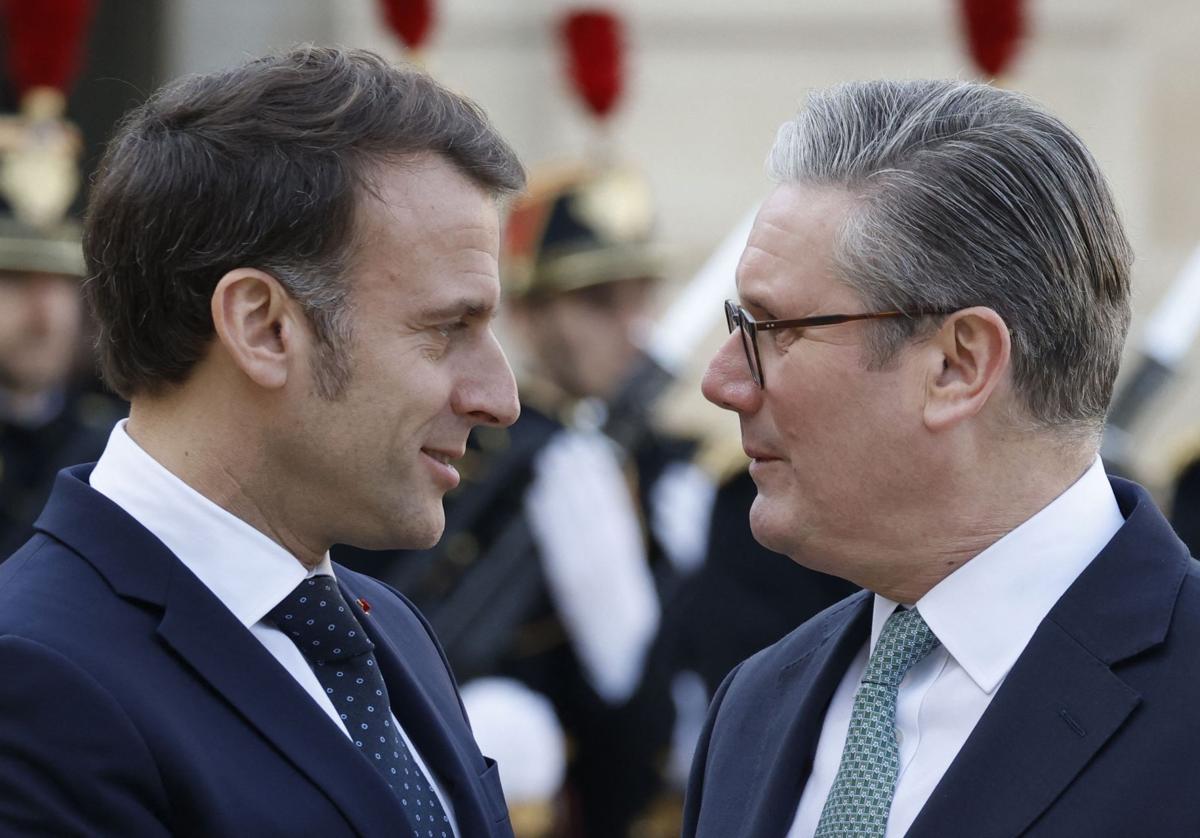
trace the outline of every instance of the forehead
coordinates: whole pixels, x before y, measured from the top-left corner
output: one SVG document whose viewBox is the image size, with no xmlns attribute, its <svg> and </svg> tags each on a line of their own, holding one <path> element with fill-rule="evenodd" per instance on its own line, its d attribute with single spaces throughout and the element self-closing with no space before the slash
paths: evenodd
<svg viewBox="0 0 1200 838">
<path fill-rule="evenodd" d="M 853 197 L 842 189 L 798 184 L 784 184 L 777 187 L 765 201 L 756 218 L 737 270 L 738 293 L 744 303 L 765 309 L 777 317 L 801 316 L 793 311 L 780 315 L 779 306 L 809 307 L 852 302 L 857 298 L 840 278 L 834 259 L 834 251 L 838 236 L 853 203 Z"/>
<path fill-rule="evenodd" d="M 380 166 L 369 174 L 367 193 L 360 200 L 356 217 L 354 270 L 361 291 L 383 283 L 391 290 L 402 290 L 407 298 L 417 300 L 435 299 L 468 291 L 491 298 L 499 294 L 498 271 L 499 226 L 496 200 L 442 158 L 431 155 L 397 164 Z"/>
<path fill-rule="evenodd" d="M 11 286 L 30 286 L 41 283 L 79 284 L 79 278 L 72 275 L 47 271 L 0 268 L 0 285 Z"/>
</svg>

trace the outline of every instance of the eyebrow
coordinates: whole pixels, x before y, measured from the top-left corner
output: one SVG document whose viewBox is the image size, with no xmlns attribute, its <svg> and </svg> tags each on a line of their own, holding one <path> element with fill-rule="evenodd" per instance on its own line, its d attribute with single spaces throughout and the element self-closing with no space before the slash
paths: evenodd
<svg viewBox="0 0 1200 838">
<path fill-rule="evenodd" d="M 474 298 L 462 298 L 446 304 L 423 310 L 421 314 L 422 318 L 431 321 L 440 321 L 461 318 L 476 319 L 489 318 L 495 314 L 495 306 L 490 303 Z"/>
<path fill-rule="evenodd" d="M 744 308 L 760 310 L 766 319 L 774 319 L 774 315 L 770 308 L 766 305 L 758 298 L 752 295 L 746 296 L 739 294 L 740 303 Z"/>
</svg>

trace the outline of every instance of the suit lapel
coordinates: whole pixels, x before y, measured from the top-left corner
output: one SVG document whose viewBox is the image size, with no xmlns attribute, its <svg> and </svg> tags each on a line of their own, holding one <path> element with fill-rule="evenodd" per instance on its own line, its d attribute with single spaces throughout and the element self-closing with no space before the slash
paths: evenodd
<svg viewBox="0 0 1200 838">
<path fill-rule="evenodd" d="M 73 469 L 60 475 L 51 499 L 36 526 L 71 547 L 103 575 L 119 596 L 163 609 L 158 632 L 169 647 L 326 796 L 361 834 L 390 834 L 404 817 L 398 800 L 378 774 L 278 662 L 185 566 L 156 538 L 121 509 L 85 484 L 90 467 Z"/>
<path fill-rule="evenodd" d="M 767 725 L 761 755 L 748 788 L 759 802 L 751 807 L 751 827 L 745 835 L 783 835 L 790 829 L 797 805 L 810 773 L 825 714 L 834 692 L 852 661 L 869 637 L 872 596 L 864 591 L 849 599 L 841 609 L 829 616 L 829 622 L 814 644 L 781 669 L 770 707 L 763 709 L 772 716 Z"/>
<path fill-rule="evenodd" d="M 1019 835 L 1059 796 L 1107 740 L 1119 729 L 1139 702 L 1139 696 L 1059 627 L 1051 623 L 1042 625 L 914 823 L 909 836 L 939 836 L 953 833 L 955 825 L 969 824 L 970 834 L 981 837 Z"/>
<path fill-rule="evenodd" d="M 362 834 L 385 834 L 405 819 L 399 803 L 378 772 L 352 748 L 344 733 L 336 728 L 315 703 L 267 651 L 185 568 L 180 567 L 175 574 L 158 634 L 325 795 Z"/>
<path fill-rule="evenodd" d="M 429 643 L 427 635 L 413 637 L 411 645 L 404 624 L 391 620 L 385 633 L 378 624 L 380 608 L 365 616 L 356 606 L 357 616 L 376 646 L 375 653 L 385 680 L 393 711 L 425 762 L 443 784 L 453 803 L 460 834 L 467 835 L 490 835 L 492 819 L 480 807 L 481 794 L 475 787 L 478 770 L 474 768 L 471 754 L 462 751 L 462 743 L 473 740 L 465 723 L 442 712 L 406 655 L 400 652 L 405 647 L 419 648 Z M 360 595 L 342 574 L 337 578 L 347 601 L 354 603 Z M 461 726 L 460 736 L 449 735 L 456 726 Z"/>
<path fill-rule="evenodd" d="M 1120 678 L 1118 663 L 1163 642 L 1187 567 L 1188 554 L 1142 489 L 1114 479 L 1114 488 L 1127 523 L 1050 611 L 909 831 L 911 836 L 936 836 L 955 833 L 968 823 L 973 836 L 1009 836 L 1021 834 L 1084 772 L 1089 761 L 1123 726 L 1140 701 L 1140 695 Z"/>
</svg>

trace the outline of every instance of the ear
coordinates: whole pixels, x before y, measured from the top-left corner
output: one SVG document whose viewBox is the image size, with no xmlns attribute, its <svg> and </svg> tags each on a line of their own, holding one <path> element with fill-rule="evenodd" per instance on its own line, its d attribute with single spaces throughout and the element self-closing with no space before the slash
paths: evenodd
<svg viewBox="0 0 1200 838">
<path fill-rule="evenodd" d="M 218 283 L 211 298 L 211 312 L 218 339 L 235 365 L 256 384 L 267 389 L 279 389 L 286 383 L 289 369 L 289 355 L 296 353 L 296 343 L 303 331 L 296 319 L 296 309 L 287 293 L 274 277 L 257 269 L 239 268 L 226 273 Z"/>
<path fill-rule="evenodd" d="M 930 374 L 928 378 L 924 411 L 924 424 L 933 432 L 947 430 L 976 415 L 982 410 L 995 389 L 1008 373 L 1011 353 L 1011 336 L 1003 319 L 994 310 L 984 307 L 973 307 L 956 312 L 947 319 L 929 345 Z"/>
</svg>

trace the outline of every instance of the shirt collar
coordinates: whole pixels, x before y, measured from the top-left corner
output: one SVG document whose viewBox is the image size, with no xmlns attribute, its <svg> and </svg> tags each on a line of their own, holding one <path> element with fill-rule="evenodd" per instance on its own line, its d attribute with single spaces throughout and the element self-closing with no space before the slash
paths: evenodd
<svg viewBox="0 0 1200 838">
<path fill-rule="evenodd" d="M 991 694 L 1000 684 L 1053 606 L 1125 522 L 1098 457 L 1081 478 L 1043 509 L 970 560 L 926 593 L 916 604 L 925 621 L 950 654 L 983 692 Z M 871 649 L 897 603 L 877 594 L 874 603 L 871 640 Z"/>
<path fill-rule="evenodd" d="M 328 552 L 314 569 L 309 570 L 277 542 L 194 490 L 155 460 L 126 433 L 124 419 L 114 427 L 104 451 L 90 477 L 91 486 L 115 502 L 155 536 L 247 627 L 256 624 L 303 580 L 317 574 L 334 574 Z"/>
</svg>

